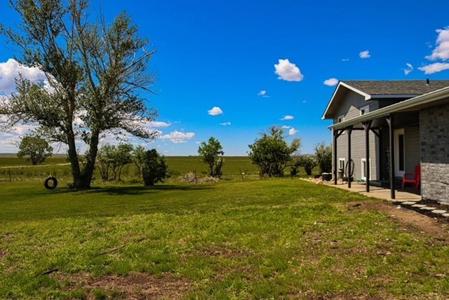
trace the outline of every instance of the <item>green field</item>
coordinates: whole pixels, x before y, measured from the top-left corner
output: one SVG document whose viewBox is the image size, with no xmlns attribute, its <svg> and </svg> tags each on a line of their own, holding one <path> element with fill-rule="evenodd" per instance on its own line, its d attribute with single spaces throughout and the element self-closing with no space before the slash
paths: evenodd
<svg viewBox="0 0 449 300">
<path fill-rule="evenodd" d="M 449 298 L 449 247 L 446 241 L 434 238 L 410 226 L 404 226 L 376 210 L 354 209 L 354 202 L 367 204 L 379 201 L 332 188 L 313 184 L 297 179 L 286 178 L 270 180 L 227 181 L 212 185 L 164 184 L 148 190 L 139 185 L 101 186 L 89 191 L 77 192 L 61 189 L 51 192 L 45 191 L 38 182 L 0 183 L 0 299 L 33 298 L 140 298 L 151 297 L 164 298 L 216 298 L 220 299 L 271 298 L 404 298 Z"/>
<path fill-rule="evenodd" d="M 32 166 L 30 163 L 11 155 L 4 155 L 0 157 L 0 182 L 39 180 L 41 181 L 50 175 L 54 175 L 64 183 L 70 182 L 71 178 L 70 167 L 66 158 L 63 156 L 52 157 L 42 165 Z M 166 159 L 171 177 L 168 181 L 179 181 L 178 179 L 189 172 L 195 172 L 199 177 L 207 175 L 207 165 L 203 163 L 200 157 L 194 156 L 168 156 Z M 223 167 L 223 179 L 241 179 L 241 172 L 245 173 L 246 178 L 258 178 L 258 170 L 256 166 L 252 164 L 248 157 L 225 157 Z M 122 179 L 124 183 L 135 182 L 140 179 L 140 175 L 132 163 L 124 167 Z M 302 168 L 299 174 L 304 177 L 305 173 Z M 101 182 L 97 173 L 98 182 Z"/>
</svg>

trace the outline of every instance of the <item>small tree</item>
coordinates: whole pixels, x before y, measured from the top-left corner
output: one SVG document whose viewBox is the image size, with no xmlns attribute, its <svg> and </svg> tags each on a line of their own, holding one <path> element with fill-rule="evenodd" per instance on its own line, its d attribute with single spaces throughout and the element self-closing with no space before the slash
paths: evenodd
<svg viewBox="0 0 449 300">
<path fill-rule="evenodd" d="M 106 146 L 101 147 L 97 156 L 98 164 L 97 164 L 102 180 L 105 181 L 109 180 L 110 172 L 112 164 L 113 156 L 113 150 L 114 152 L 113 146 L 109 145 L 104 145 Z"/>
<path fill-rule="evenodd" d="M 312 174 L 313 169 L 317 166 L 317 162 L 316 158 L 312 155 L 301 155 L 298 161 L 300 166 L 304 167 L 304 169 L 307 175 L 309 176 L 313 175 Z"/>
<path fill-rule="evenodd" d="M 111 145 L 106 145 L 101 148 L 97 157 L 100 174 L 103 180 L 121 180 L 121 175 L 123 167 L 127 164 L 132 162 L 132 153 L 133 147 L 129 144 L 121 144 L 117 146 Z"/>
<path fill-rule="evenodd" d="M 143 166 L 145 158 L 146 153 L 146 149 L 142 146 L 138 146 L 133 150 L 132 155 L 132 160 L 134 163 L 137 169 L 138 174 L 142 175 Z"/>
<path fill-rule="evenodd" d="M 46 140 L 38 136 L 33 135 L 29 135 L 24 137 L 21 141 L 17 155 L 20 159 L 24 157 L 28 160 L 34 165 L 40 164 L 40 163 L 44 162 L 46 158 L 51 157 L 53 149 Z"/>
<path fill-rule="evenodd" d="M 298 150 L 300 146 L 300 140 L 298 139 L 293 140 L 289 146 L 284 138 L 282 129 L 274 127 L 270 130 L 270 134 L 263 134 L 261 138 L 255 141 L 255 144 L 249 145 L 250 151 L 249 156 L 254 164 L 258 165 L 260 171 L 260 175 L 272 177 L 273 176 L 283 176 L 285 167 L 292 159 L 291 155 Z"/>
<path fill-rule="evenodd" d="M 212 137 L 206 142 L 202 142 L 197 152 L 202 156 L 204 162 L 208 164 L 209 170 L 209 175 L 213 177 L 220 177 L 222 174 L 223 156 L 224 152 L 222 150 L 222 145 L 216 138 Z"/>
<path fill-rule="evenodd" d="M 163 182 L 164 179 L 168 177 L 168 169 L 164 157 L 160 156 L 158 152 L 154 149 L 145 152 L 145 156 L 143 160 L 142 171 L 142 175 L 145 186 L 154 186 L 158 182 Z"/>
<path fill-rule="evenodd" d="M 332 151 L 331 146 L 320 143 L 315 148 L 315 154 L 318 165 L 320 169 L 320 173 L 324 173 L 324 172 L 328 173 L 331 172 L 332 168 Z"/>
</svg>

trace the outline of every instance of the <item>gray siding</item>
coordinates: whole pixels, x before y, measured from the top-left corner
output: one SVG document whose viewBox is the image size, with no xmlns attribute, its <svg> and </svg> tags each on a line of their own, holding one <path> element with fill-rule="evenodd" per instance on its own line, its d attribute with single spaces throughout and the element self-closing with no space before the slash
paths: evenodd
<svg viewBox="0 0 449 300">
<path fill-rule="evenodd" d="M 334 122 L 337 122 L 340 116 L 344 116 L 345 120 L 359 116 L 360 116 L 360 109 L 369 105 L 369 111 L 372 111 L 378 108 L 377 102 L 369 102 L 364 99 L 364 97 L 351 91 L 348 91 L 344 100 L 339 107 L 335 116 Z M 351 136 L 351 157 L 354 162 L 354 180 L 361 180 L 362 170 L 362 159 L 365 159 L 365 135 L 364 131 L 354 130 Z M 371 180 L 378 180 L 378 153 L 377 149 L 378 145 L 376 136 L 370 131 L 370 176 Z M 346 133 L 344 133 L 337 139 L 337 165 L 340 158 L 344 158 L 346 163 L 348 160 L 348 137 Z"/>
<path fill-rule="evenodd" d="M 422 182 L 421 188 L 423 198 L 449 203 L 449 114 L 449 104 L 444 105 L 427 109 L 420 111 L 420 128 L 421 150 Z"/>
</svg>

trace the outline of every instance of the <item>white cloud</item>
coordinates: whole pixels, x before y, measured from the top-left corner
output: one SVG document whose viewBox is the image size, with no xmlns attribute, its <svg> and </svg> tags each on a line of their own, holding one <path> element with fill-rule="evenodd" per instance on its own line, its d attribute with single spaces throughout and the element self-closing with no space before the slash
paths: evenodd
<svg viewBox="0 0 449 300">
<path fill-rule="evenodd" d="M 268 92 L 265 90 L 261 90 L 258 94 L 258 96 L 263 97 L 269 97 Z"/>
<path fill-rule="evenodd" d="M 169 140 L 173 143 L 184 143 L 194 138 L 195 137 L 195 133 L 193 132 L 186 132 L 176 131 L 177 130 L 173 131 L 168 134 L 160 135 L 159 138 L 165 140 Z"/>
<path fill-rule="evenodd" d="M 47 83 L 47 79 L 45 73 L 36 67 L 28 67 L 19 63 L 19 62 L 11 58 L 5 62 L 0 64 L 0 94 L 9 95 L 16 90 L 16 85 L 15 80 L 21 75 L 25 79 L 27 79 L 35 83 L 41 83 L 45 85 Z"/>
<path fill-rule="evenodd" d="M 151 121 L 148 123 L 148 127 L 151 128 L 163 128 L 170 127 L 171 125 L 171 123 L 160 121 Z"/>
<path fill-rule="evenodd" d="M 221 108 L 216 106 L 212 107 L 209 111 L 208 109 L 208 114 L 212 116 L 217 116 L 223 114 L 223 112 Z"/>
<path fill-rule="evenodd" d="M 334 78 L 330 78 L 328 79 L 323 82 L 325 84 L 323 85 L 329 86 L 333 86 L 337 85 L 339 81 L 337 80 L 339 79 Z"/>
<path fill-rule="evenodd" d="M 409 63 L 406 63 L 406 67 L 403 70 L 404 74 L 407 75 L 411 73 L 414 69 L 413 65 Z"/>
<path fill-rule="evenodd" d="M 291 127 L 288 131 L 288 135 L 291 136 L 296 135 L 297 131 L 297 129 L 292 127 L 292 129 Z"/>
<path fill-rule="evenodd" d="M 278 79 L 280 79 L 288 81 L 299 81 L 303 80 L 303 75 L 298 67 L 293 63 L 292 63 L 287 59 L 279 59 L 277 64 L 274 65 L 275 69 L 275 74 L 279 75 Z"/>
<path fill-rule="evenodd" d="M 438 35 L 436 42 L 436 46 L 432 52 L 432 54 L 428 56 L 426 56 L 426 59 L 433 61 L 438 60 L 448 60 L 449 58 L 449 27 L 447 27 L 442 29 L 438 29 L 435 31 L 439 34 Z"/>
<path fill-rule="evenodd" d="M 285 115 L 285 116 L 281 118 L 281 120 L 288 121 L 289 120 L 293 120 L 294 118 L 294 116 L 290 115 Z"/>
<path fill-rule="evenodd" d="M 426 74 L 431 74 L 443 71 L 449 69 L 449 63 L 443 63 L 437 62 L 439 63 L 433 63 L 419 68 L 419 70 L 423 71 Z"/>
<path fill-rule="evenodd" d="M 362 59 L 367 59 L 371 57 L 371 55 L 369 51 L 370 50 L 363 50 L 365 51 L 361 51 L 359 54 L 359 57 Z"/>
<path fill-rule="evenodd" d="M 219 124 L 222 126 L 230 126 L 231 124 L 231 122 L 227 121 L 229 122 L 223 122 Z"/>
<path fill-rule="evenodd" d="M 285 125 L 284 125 L 280 128 L 285 129 L 289 129 L 292 127 Z"/>
</svg>

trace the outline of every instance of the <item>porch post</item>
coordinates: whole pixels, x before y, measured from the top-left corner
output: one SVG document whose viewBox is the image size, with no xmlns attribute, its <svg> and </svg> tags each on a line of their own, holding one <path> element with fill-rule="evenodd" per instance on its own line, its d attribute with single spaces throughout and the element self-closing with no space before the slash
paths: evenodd
<svg viewBox="0 0 449 300">
<path fill-rule="evenodd" d="M 395 199 L 395 160 L 394 137 L 394 132 L 393 123 L 394 119 L 392 114 L 386 118 L 386 120 L 389 128 L 390 158 L 390 162 L 389 166 L 390 170 L 390 183 L 391 199 Z"/>
<path fill-rule="evenodd" d="M 347 128 L 348 142 L 348 161 L 347 166 L 348 184 L 348 188 L 351 188 L 351 174 L 352 170 L 351 163 L 351 136 L 353 127 L 351 126 Z"/>
<path fill-rule="evenodd" d="M 334 184 L 337 185 L 337 178 L 338 174 L 337 163 L 337 149 L 338 131 L 334 129 L 333 132 L 333 152 L 334 158 L 333 156 L 334 168 Z"/>
<path fill-rule="evenodd" d="M 363 125 L 365 132 L 365 144 L 366 162 L 365 160 L 366 166 L 366 175 L 365 173 L 366 179 L 366 192 L 369 192 L 370 190 L 370 159 L 369 142 L 369 138 L 370 128 L 372 123 L 373 122 L 369 121 L 365 123 L 363 123 Z"/>
</svg>

